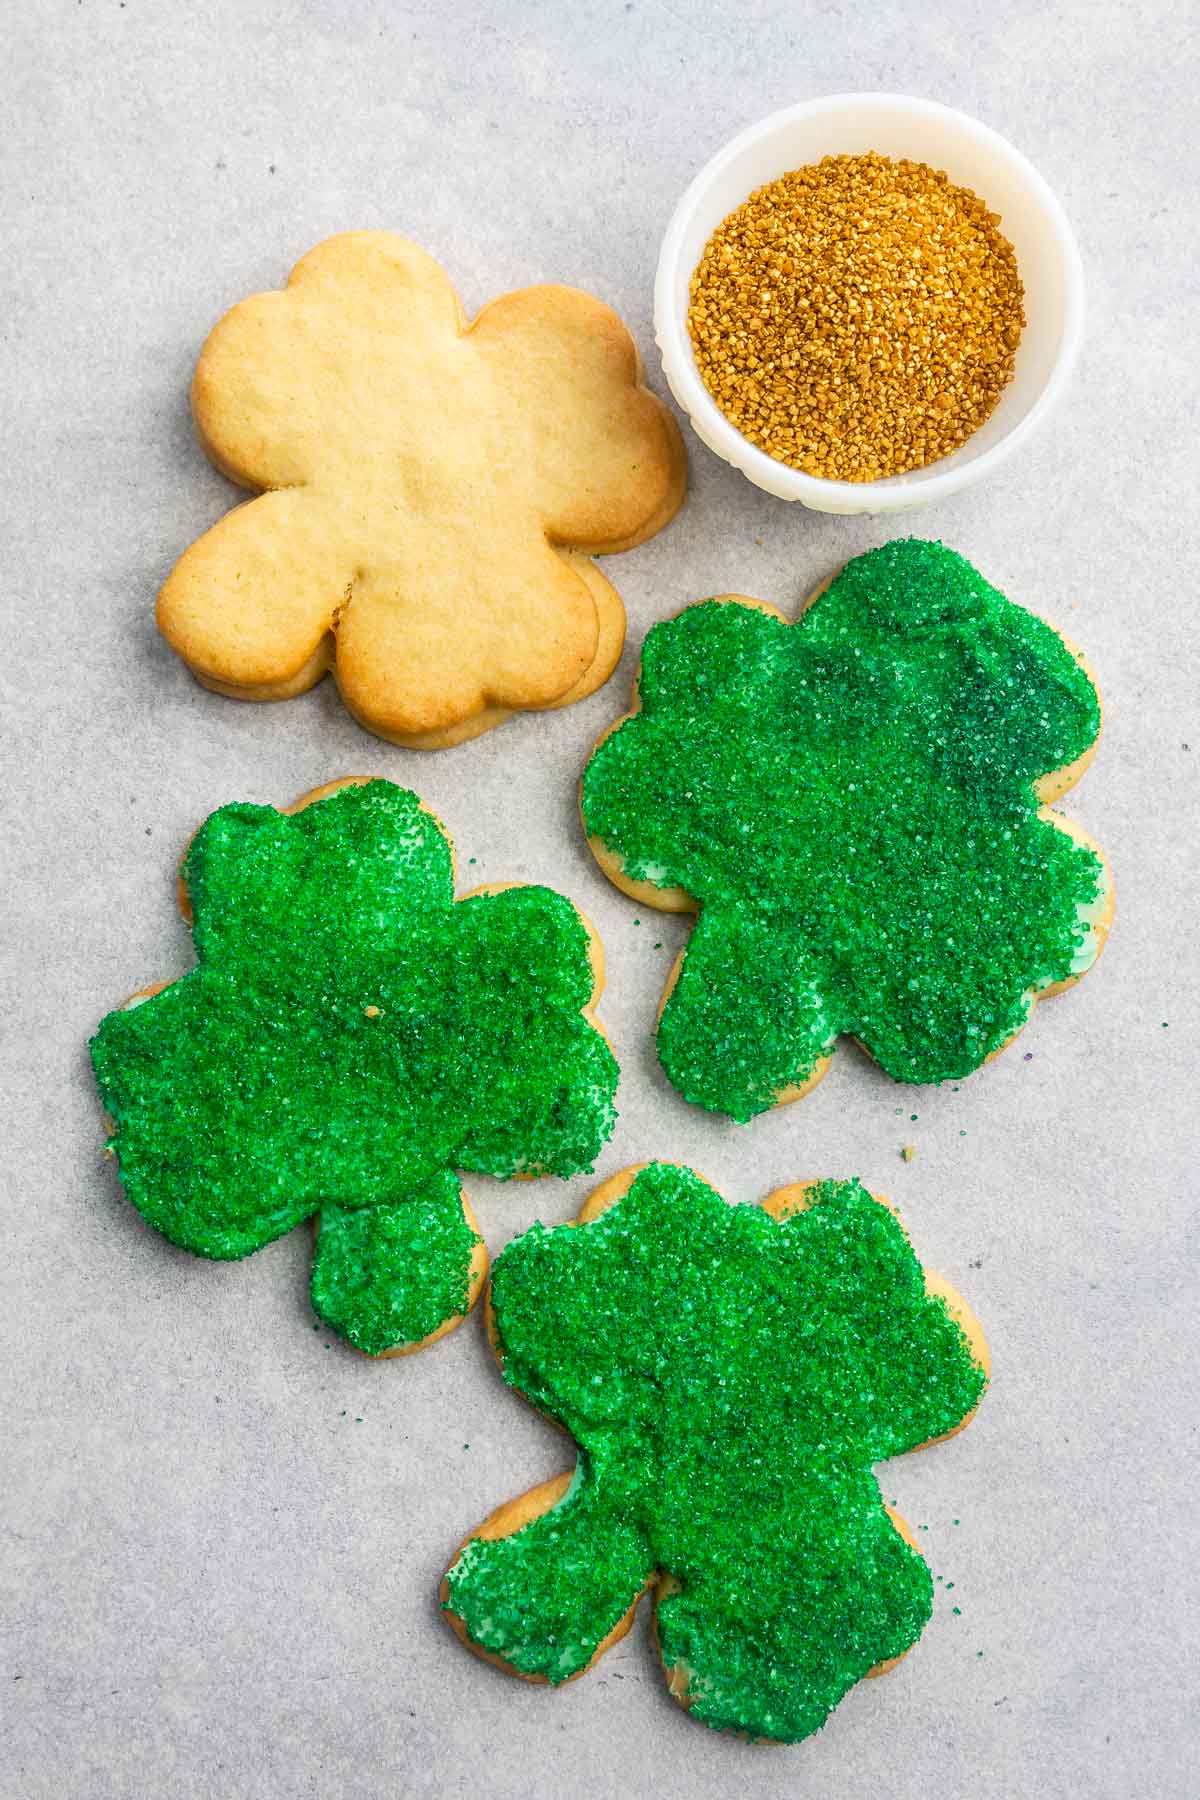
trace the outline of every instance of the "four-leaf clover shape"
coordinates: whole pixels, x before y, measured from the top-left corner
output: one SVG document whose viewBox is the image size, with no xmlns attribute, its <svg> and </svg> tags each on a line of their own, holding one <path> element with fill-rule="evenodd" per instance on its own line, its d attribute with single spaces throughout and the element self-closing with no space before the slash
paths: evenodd
<svg viewBox="0 0 1200 1800">
<path fill-rule="evenodd" d="M 613 1128 L 617 1064 L 591 1012 L 604 977 L 599 945 L 583 918 L 564 897 L 536 885 L 481 889 L 455 902 L 453 847 L 415 794 L 378 779 L 335 783 L 306 797 L 288 814 L 261 806 L 226 806 L 207 819 L 187 850 L 180 877 L 192 917 L 198 966 L 178 982 L 142 993 L 103 1021 L 90 1047 L 125 1191 L 148 1222 L 186 1250 L 222 1260 L 245 1257 L 311 1217 L 319 1223 L 310 1290 L 317 1314 L 358 1348 L 375 1355 L 417 1348 L 456 1325 L 478 1296 L 487 1258 L 456 1171 L 570 1175 L 588 1167 Z"/>
<path fill-rule="evenodd" d="M 891 1077 L 913 1083 L 963 1078 L 1006 1044 L 1027 1020 L 1034 1000 L 1072 984 L 1099 955 L 1112 915 L 1112 884 L 1101 852 L 1084 831 L 1047 805 L 1075 783 L 1091 758 L 1102 723 L 1098 693 L 1082 659 L 1053 629 L 1000 594 L 962 557 L 939 544 L 907 539 L 851 560 L 793 624 L 768 605 L 736 595 L 698 603 L 648 633 L 632 712 L 598 743 L 582 778 L 582 820 L 604 872 L 642 903 L 701 915 L 668 983 L 658 1029 L 659 1060 L 684 1097 L 741 1120 L 808 1091 L 828 1068 L 839 1035 L 853 1035 Z"/>
<path fill-rule="evenodd" d="M 728 1205 L 692 1170 L 653 1163 L 625 1171 L 596 1190 L 573 1226 L 534 1227 L 500 1253 L 492 1272 L 489 1327 L 505 1380 L 577 1439 L 576 1469 L 499 1508 L 460 1548 L 441 1587 L 450 1624 L 474 1650 L 529 1679 L 560 1683 L 582 1673 L 629 1628 L 642 1592 L 654 1588 L 657 1641 L 672 1694 L 709 1725 L 791 1742 L 815 1732 L 852 1684 L 904 1655 L 931 1615 L 932 1580 L 904 1522 L 883 1504 L 872 1465 L 958 1431 L 976 1409 L 987 1380 L 987 1344 L 967 1305 L 942 1278 L 925 1274 L 894 1214 L 856 1182 L 802 1183 L 774 1192 L 761 1207 Z"/>
<path fill-rule="evenodd" d="M 622 650 L 625 614 L 618 594 L 583 553 L 631 549 L 665 525 L 682 501 L 686 474 L 682 440 L 669 410 L 644 387 L 635 343 L 611 309 L 577 289 L 547 285 L 512 293 L 489 304 L 469 326 L 446 272 L 418 247 L 384 231 L 331 237 L 298 262 L 285 289 L 240 301 L 218 324 L 202 349 L 191 392 L 200 441 L 221 471 L 241 486 L 266 492 L 225 516 L 180 559 L 158 598 L 159 628 L 204 684 L 235 696 L 280 700 L 309 688 L 332 667 L 347 706 L 371 731 L 418 747 L 443 747 L 484 731 L 514 710 L 560 706 L 589 694 L 609 676 Z"/>
</svg>

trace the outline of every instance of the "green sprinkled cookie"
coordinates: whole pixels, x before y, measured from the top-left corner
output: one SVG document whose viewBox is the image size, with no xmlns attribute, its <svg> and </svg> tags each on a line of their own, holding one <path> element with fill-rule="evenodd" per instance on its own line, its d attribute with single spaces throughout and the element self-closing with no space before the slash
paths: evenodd
<svg viewBox="0 0 1200 1800">
<path fill-rule="evenodd" d="M 1082 659 L 1053 629 L 1000 594 L 965 559 L 936 542 L 896 541 L 850 561 L 793 625 L 765 604 L 735 595 L 699 603 L 647 635 L 633 711 L 598 744 L 582 777 L 582 816 L 604 872 L 642 903 L 701 915 L 668 984 L 658 1030 L 658 1055 L 669 1078 L 688 1100 L 743 1121 L 816 1085 L 843 1034 L 855 1037 L 893 1079 L 921 1084 L 965 1077 L 1006 1044 L 1027 1021 L 1034 1001 L 1073 982 L 1095 962 L 1112 919 L 1112 885 L 1102 854 L 1082 830 L 1047 806 L 1076 782 L 1091 758 L 1101 729 L 1100 698 Z"/>
<path fill-rule="evenodd" d="M 793 1743 L 817 1731 L 852 1684 L 904 1655 L 931 1616 L 932 1579 L 905 1523 L 883 1504 L 872 1465 L 961 1429 L 987 1385 L 987 1349 L 978 1323 L 953 1288 L 923 1270 L 894 1214 L 854 1181 L 799 1184 L 776 1192 L 761 1207 L 729 1206 L 697 1174 L 668 1164 L 626 1170 L 593 1193 L 574 1226 L 533 1227 L 496 1258 L 489 1323 L 505 1380 L 578 1440 L 575 1470 L 503 1506 L 461 1546 L 442 1583 L 442 1603 L 457 1634 L 483 1656 L 529 1679 L 559 1684 L 581 1674 L 630 1627 L 641 1593 L 653 1588 L 657 1641 L 672 1695 L 711 1727 Z"/>
<path fill-rule="evenodd" d="M 142 993 L 103 1021 L 90 1047 L 125 1191 L 148 1223 L 188 1251 L 216 1259 L 242 1258 L 313 1217 L 319 1226 L 311 1280 L 312 1304 L 326 1324 L 368 1355 L 395 1354 L 420 1347 L 458 1324 L 480 1293 L 488 1257 L 455 1171 L 568 1176 L 588 1167 L 614 1127 L 617 1064 L 591 1012 L 603 980 L 600 947 L 580 914 L 562 895 L 534 886 L 482 890 L 454 902 L 453 846 L 417 796 L 385 780 L 353 781 L 315 790 L 287 813 L 252 805 L 227 805 L 206 820 L 187 851 L 180 875 L 199 965 L 180 981 Z"/>
</svg>

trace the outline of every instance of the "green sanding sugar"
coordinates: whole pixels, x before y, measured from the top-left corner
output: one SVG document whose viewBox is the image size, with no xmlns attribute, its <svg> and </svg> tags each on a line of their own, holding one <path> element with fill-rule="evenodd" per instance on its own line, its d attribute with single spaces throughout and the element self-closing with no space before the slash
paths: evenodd
<svg viewBox="0 0 1200 1800">
<path fill-rule="evenodd" d="M 464 1216 L 459 1182 L 454 1173 L 446 1170 L 432 1180 L 426 1194 L 413 1195 L 398 1204 L 348 1208 L 327 1204 L 322 1210 L 313 1260 L 310 1291 L 314 1308 L 327 1323 L 357 1347 L 371 1353 L 400 1344 L 417 1343 L 440 1328 L 472 1298 L 466 1274 L 478 1238 Z"/>
<path fill-rule="evenodd" d="M 199 966 L 159 995 L 104 1019 L 90 1047 L 126 1192 L 149 1223 L 189 1251 L 216 1258 L 244 1257 L 313 1215 L 321 1220 L 312 1281 L 313 1305 L 327 1324 L 369 1353 L 421 1339 L 469 1304 L 469 1261 L 477 1238 L 464 1217 L 455 1170 L 463 1167 L 506 1178 L 524 1170 L 569 1175 L 588 1167 L 615 1123 L 616 1063 L 604 1039 L 581 1014 L 594 991 L 587 932 L 571 903 L 543 887 L 515 888 L 454 903 L 450 845 L 416 796 L 386 781 L 339 790 L 291 817 L 264 807 L 232 805 L 209 817 L 184 862 Z"/>
<path fill-rule="evenodd" d="M 1022 1025 L 1036 991 L 1086 968 L 1100 948 L 1094 922 L 1107 888 L 1100 858 L 1039 816 L 1034 781 L 1086 752 L 1100 729 L 1099 699 L 1089 678 L 1052 629 L 992 589 L 968 562 L 942 545 L 907 539 L 853 559 L 794 627 L 754 607 L 707 601 L 652 629 L 643 645 L 639 710 L 594 751 L 582 782 L 585 827 L 631 878 L 685 888 L 701 908 L 682 969 L 659 1025 L 658 1050 L 668 1076 L 688 1099 L 745 1121 L 808 1077 L 843 1033 L 857 1037 L 892 1077 L 933 1083 L 969 1074 Z"/>
<path fill-rule="evenodd" d="M 649 1581 L 666 1575 L 656 1621 L 666 1668 L 684 1665 L 693 1711 L 710 1725 L 793 1742 L 817 1730 L 852 1683 L 914 1642 L 932 1611 L 929 1568 L 890 1524 L 871 1465 L 954 1429 L 977 1404 L 986 1380 L 942 1300 L 926 1296 L 922 1270 L 895 1217 L 854 1182 L 820 1183 L 810 1209 L 779 1223 L 757 1207 L 731 1207 L 691 1171 L 652 1163 L 617 1204 L 586 1226 L 530 1229 L 496 1260 L 492 1295 L 505 1379 L 576 1437 L 580 1454 L 571 1488 L 552 1510 L 507 1538 L 470 1541 L 448 1575 L 448 1604 L 475 1643 L 523 1672 L 559 1682 L 580 1671 Z"/>
</svg>

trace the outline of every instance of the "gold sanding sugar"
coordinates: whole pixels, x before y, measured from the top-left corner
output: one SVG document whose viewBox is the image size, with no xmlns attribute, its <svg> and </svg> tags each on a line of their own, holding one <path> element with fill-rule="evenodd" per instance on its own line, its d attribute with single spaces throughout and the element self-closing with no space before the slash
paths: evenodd
<svg viewBox="0 0 1200 1800">
<path fill-rule="evenodd" d="M 730 422 L 768 454 L 815 477 L 866 482 L 921 467 L 954 451 L 988 418 L 1011 375 L 1025 315 L 1015 252 L 997 228 L 1000 220 L 979 197 L 923 163 L 869 154 L 826 158 L 759 188 L 713 232 L 691 280 L 688 325 L 701 378 Z"/>
</svg>

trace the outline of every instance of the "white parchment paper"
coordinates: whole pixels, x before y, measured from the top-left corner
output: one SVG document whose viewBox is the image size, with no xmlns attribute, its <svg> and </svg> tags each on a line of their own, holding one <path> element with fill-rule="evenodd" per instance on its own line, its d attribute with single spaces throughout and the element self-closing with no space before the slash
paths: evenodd
<svg viewBox="0 0 1200 1800">
<path fill-rule="evenodd" d="M 0 388 L 4 401 L 4 986 L 4 1491 L 0 1791 L 14 1800 L 339 1796 L 845 1796 L 1182 1800 L 1195 1793 L 1195 1522 L 1198 703 L 1195 422 L 1197 213 L 1184 4 L 783 4 L 783 0 L 403 5 L 374 0 L 4 0 L 0 18 L 8 74 L 0 149 Z M 1101 673 L 1108 723 L 1098 760 L 1067 806 L 1110 850 L 1118 885 L 1118 924 L 1106 956 L 1078 990 L 1039 1009 L 1020 1046 L 955 1092 L 895 1088 L 850 1047 L 809 1100 L 740 1129 L 683 1104 L 658 1071 L 650 1039 L 658 993 L 687 923 L 637 909 L 601 878 L 578 832 L 574 783 L 592 740 L 624 707 L 644 629 L 692 597 L 735 589 L 790 607 L 834 566 L 891 534 L 885 521 L 822 519 L 762 496 L 694 443 L 688 507 L 657 541 L 607 564 L 630 612 L 629 648 L 615 679 L 590 701 L 432 757 L 386 746 L 353 725 L 329 684 L 286 706 L 250 707 L 204 693 L 153 632 L 152 598 L 174 559 L 235 497 L 194 445 L 185 397 L 197 346 L 226 305 L 283 277 L 324 234 L 358 225 L 397 228 L 443 259 L 471 309 L 510 287 L 557 278 L 597 291 L 627 317 L 655 373 L 649 302 L 658 240 L 682 186 L 735 129 L 796 98 L 867 87 L 930 95 L 983 117 L 1027 152 L 1059 192 L 1080 236 L 1089 284 L 1089 339 L 1068 399 L 1034 443 L 988 484 L 909 524 L 962 550 L 1001 588 L 1067 630 Z M 856 1689 L 819 1736 L 796 1750 L 750 1748 L 691 1723 L 666 1697 L 643 1622 L 586 1680 L 554 1693 L 505 1678 L 462 1650 L 437 1614 L 436 1580 L 457 1539 L 498 1502 L 566 1465 L 571 1448 L 500 1383 L 476 1320 L 423 1356 L 373 1365 L 312 1328 L 305 1231 L 231 1267 L 179 1254 L 139 1222 L 108 1165 L 84 1044 L 100 1015 L 138 985 L 183 971 L 191 950 L 173 903 L 173 865 L 195 823 L 229 799 L 284 803 L 318 781 L 374 770 L 418 788 L 454 833 L 466 881 L 541 880 L 567 891 L 597 922 L 609 956 L 603 1015 L 623 1063 L 620 1124 L 595 1177 L 654 1155 L 693 1163 L 738 1201 L 807 1174 L 856 1174 L 900 1203 L 919 1252 L 972 1299 L 993 1340 L 995 1385 L 970 1431 L 883 1474 L 942 1580 L 930 1629 L 896 1674 Z M 493 1251 L 532 1220 L 573 1215 L 591 1183 L 468 1184 Z"/>
</svg>

